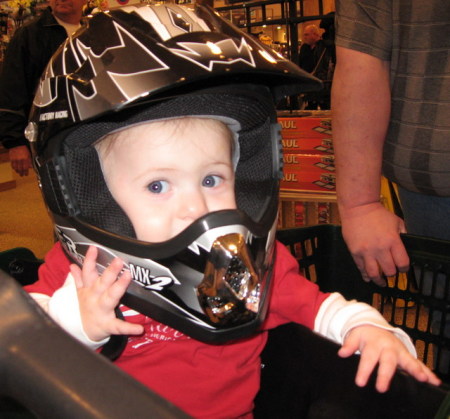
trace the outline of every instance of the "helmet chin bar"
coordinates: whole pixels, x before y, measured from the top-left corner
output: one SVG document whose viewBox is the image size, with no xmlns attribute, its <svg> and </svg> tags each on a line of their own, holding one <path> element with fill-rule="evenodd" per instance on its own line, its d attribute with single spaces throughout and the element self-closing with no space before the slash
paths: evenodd
<svg viewBox="0 0 450 419">
<path fill-rule="evenodd" d="M 218 238 L 212 245 L 210 256 L 206 266 L 204 278 L 197 288 L 197 293 L 201 307 L 212 323 L 223 325 L 232 324 L 240 324 L 255 318 L 258 312 L 260 297 L 260 283 L 252 263 L 244 238 L 241 234 L 230 234 Z"/>
<path fill-rule="evenodd" d="M 54 215 L 55 227 L 58 237 L 67 255 L 81 266 L 88 248 L 92 244 L 98 248 L 97 268 L 100 275 L 115 256 L 124 261 L 124 269 L 130 270 L 133 279 L 121 300 L 122 304 L 195 339 L 211 344 L 218 344 L 247 337 L 256 333 L 266 316 L 271 285 L 274 236 L 272 232 L 275 222 L 270 231 L 260 230 L 236 210 L 227 210 L 210 214 L 196 221 L 186 230 L 173 239 L 160 244 L 146 243 L 117 236 L 106 231 L 93 228 L 79 219 Z"/>
</svg>

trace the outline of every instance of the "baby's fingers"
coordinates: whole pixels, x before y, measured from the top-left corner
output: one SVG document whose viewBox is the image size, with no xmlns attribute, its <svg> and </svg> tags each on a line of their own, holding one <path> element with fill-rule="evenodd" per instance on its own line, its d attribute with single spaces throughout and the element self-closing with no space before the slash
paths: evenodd
<svg viewBox="0 0 450 419">
<path fill-rule="evenodd" d="M 433 372 L 420 361 L 411 356 L 410 357 L 406 357 L 399 363 L 399 367 L 405 371 L 419 381 L 426 382 L 435 385 L 440 385 L 441 381 Z"/>
<path fill-rule="evenodd" d="M 131 281 L 131 275 L 129 271 L 124 271 L 119 275 L 113 284 L 109 287 L 108 292 L 108 296 L 112 301 L 112 305 L 117 306 L 118 305 L 127 288 Z"/>
<path fill-rule="evenodd" d="M 100 277 L 97 283 L 98 285 L 99 291 L 103 291 L 111 287 L 111 285 L 115 283 L 119 277 L 123 268 L 123 262 L 120 258 L 115 258 L 103 272 Z"/>
<path fill-rule="evenodd" d="M 361 387 L 365 386 L 371 374 L 375 367 L 378 360 L 378 354 L 370 348 L 366 348 L 362 351 L 355 380 L 356 384 Z M 355 330 L 348 334 L 342 346 L 338 352 L 338 356 L 345 358 L 350 356 L 360 349 L 361 342 L 360 339 L 360 333 L 356 330 Z"/>
<path fill-rule="evenodd" d="M 374 351 L 370 350 L 366 348 L 361 354 L 357 372 L 355 382 L 358 386 L 363 387 L 366 385 L 379 360 L 379 354 Z M 388 374 L 388 370 L 386 370 L 386 374 Z M 381 381 L 384 383 L 384 380 Z"/>
<path fill-rule="evenodd" d="M 338 355 L 343 358 L 346 358 L 350 356 L 356 352 L 359 348 L 359 340 L 353 337 L 352 339 L 352 334 L 350 334 L 345 340 L 342 346 L 338 351 Z"/>
<path fill-rule="evenodd" d="M 83 284 L 81 285 L 88 287 L 92 285 L 98 277 L 97 265 L 96 262 L 98 253 L 98 249 L 94 246 L 89 246 L 84 259 L 82 269 L 82 278 Z"/>
<path fill-rule="evenodd" d="M 389 388 L 390 383 L 392 378 L 396 371 L 397 367 L 397 358 L 396 354 L 392 351 L 388 350 L 388 351 L 384 350 L 380 356 L 376 382 L 376 389 L 381 393 L 386 392 Z"/>
<path fill-rule="evenodd" d="M 119 305 L 120 301 L 126 290 L 131 280 L 131 276 L 129 271 L 120 272 L 123 264 L 119 259 L 113 261 L 109 267 L 104 272 L 95 286 L 94 294 L 97 296 L 97 308 L 105 313 L 113 313 L 115 307 Z M 109 332 L 115 334 L 115 332 Z"/>
<path fill-rule="evenodd" d="M 110 334 L 115 335 L 141 335 L 144 331 L 143 325 L 128 322 L 116 318 L 110 325 Z"/>
</svg>

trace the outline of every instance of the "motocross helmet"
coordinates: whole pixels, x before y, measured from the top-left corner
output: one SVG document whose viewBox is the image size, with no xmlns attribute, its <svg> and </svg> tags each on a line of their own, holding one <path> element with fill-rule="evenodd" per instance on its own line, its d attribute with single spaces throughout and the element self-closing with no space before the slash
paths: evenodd
<svg viewBox="0 0 450 419">
<path fill-rule="evenodd" d="M 54 222 L 56 234 L 68 256 L 81 266 L 89 245 L 98 247 L 97 267 L 100 273 L 115 256 L 121 258 L 133 279 L 122 300 L 123 304 L 196 339 L 210 343 L 219 343 L 247 336 L 255 332 L 265 318 L 269 298 L 274 255 L 274 238 L 277 222 L 279 183 L 282 173 L 280 129 L 276 119 L 275 102 L 285 96 L 320 88 L 319 81 L 227 21 L 208 6 L 162 4 L 124 7 L 95 15 L 59 48 L 50 61 L 40 81 L 34 101 L 26 134 L 29 139 L 43 195 Z M 137 124 L 185 116 L 214 118 L 224 122 L 235 137 L 235 190 L 238 209 L 214 212 L 201 217 L 175 237 L 163 243 L 148 243 L 137 239 L 130 221 L 112 196 L 104 180 L 98 156 L 93 144 L 106 135 Z"/>
</svg>

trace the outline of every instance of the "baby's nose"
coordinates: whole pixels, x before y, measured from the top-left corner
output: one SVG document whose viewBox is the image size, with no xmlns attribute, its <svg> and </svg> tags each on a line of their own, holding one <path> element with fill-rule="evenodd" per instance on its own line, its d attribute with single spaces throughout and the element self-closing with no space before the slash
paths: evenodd
<svg viewBox="0 0 450 419">
<path fill-rule="evenodd" d="M 183 210 L 182 211 L 183 217 L 189 219 L 193 221 L 208 213 L 208 207 L 207 202 L 204 195 L 199 191 L 192 191 L 186 195 L 182 203 Z"/>
</svg>

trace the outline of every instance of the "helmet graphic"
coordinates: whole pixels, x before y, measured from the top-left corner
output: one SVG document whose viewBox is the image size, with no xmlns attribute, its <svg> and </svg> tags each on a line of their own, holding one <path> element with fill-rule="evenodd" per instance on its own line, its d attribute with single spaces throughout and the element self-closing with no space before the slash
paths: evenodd
<svg viewBox="0 0 450 419">
<path fill-rule="evenodd" d="M 159 5 L 129 6 L 95 15 L 55 53 L 43 75 L 34 100 L 26 135 L 30 142 L 45 201 L 52 215 L 57 235 L 69 257 L 81 265 L 89 244 L 100 249 L 97 264 L 100 273 L 115 256 L 121 258 L 134 279 L 122 300 L 123 304 L 201 341 L 217 343 L 243 337 L 255 332 L 265 317 L 270 292 L 281 163 L 280 127 L 276 121 L 275 101 L 285 96 L 320 88 L 320 82 L 255 39 L 236 28 L 207 6 L 163 4 Z M 92 144 L 107 134 L 138 124 L 183 116 L 219 119 L 226 124 L 235 137 L 235 195 L 238 209 L 213 212 L 198 219 L 178 235 L 163 243 L 148 243 L 137 239 L 131 222 L 112 196 L 105 182 L 97 153 Z"/>
</svg>

